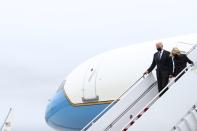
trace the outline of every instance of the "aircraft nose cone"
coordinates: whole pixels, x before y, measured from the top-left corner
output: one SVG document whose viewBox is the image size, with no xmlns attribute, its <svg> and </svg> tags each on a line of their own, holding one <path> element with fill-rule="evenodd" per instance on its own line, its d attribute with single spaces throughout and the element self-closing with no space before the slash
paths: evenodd
<svg viewBox="0 0 197 131">
<path fill-rule="evenodd" d="M 105 108 L 109 105 L 107 104 L 98 104 L 94 105 L 78 106 L 73 106 L 69 101 L 65 94 L 64 90 L 60 90 L 62 91 L 58 91 L 54 97 L 50 102 L 47 107 L 45 115 L 45 117 L 47 124 L 57 130 L 62 131 L 60 130 L 67 131 L 79 131 L 87 124 L 97 115 Z"/>
<path fill-rule="evenodd" d="M 48 121 L 56 112 L 58 112 L 58 110 L 62 109 L 64 107 L 62 103 L 61 105 L 61 103 L 65 102 L 65 98 L 63 94 L 63 90 L 61 91 L 60 91 L 56 94 L 52 100 L 50 100 L 48 105 L 47 106 L 45 114 L 45 119 L 48 123 Z"/>
</svg>

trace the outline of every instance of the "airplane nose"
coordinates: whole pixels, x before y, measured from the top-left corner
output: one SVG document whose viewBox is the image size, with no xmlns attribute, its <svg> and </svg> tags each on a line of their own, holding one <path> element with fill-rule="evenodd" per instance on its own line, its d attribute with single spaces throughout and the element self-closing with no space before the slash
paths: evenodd
<svg viewBox="0 0 197 131">
<path fill-rule="evenodd" d="M 73 106 L 65 95 L 65 93 L 63 89 L 59 91 L 58 91 L 54 97 L 50 102 L 47 107 L 45 115 L 45 119 L 48 125 L 57 130 L 70 131 L 79 131 L 89 122 L 105 108 L 109 105 L 107 104 L 90 105 L 86 106 Z"/>
<path fill-rule="evenodd" d="M 45 116 L 46 121 L 52 116 L 59 110 L 62 108 L 63 108 L 62 104 L 60 104 L 65 102 L 65 98 L 63 94 L 62 96 L 63 91 L 64 90 L 57 92 L 55 96 L 54 95 L 53 99 L 50 100 L 48 105 L 47 106 Z"/>
</svg>

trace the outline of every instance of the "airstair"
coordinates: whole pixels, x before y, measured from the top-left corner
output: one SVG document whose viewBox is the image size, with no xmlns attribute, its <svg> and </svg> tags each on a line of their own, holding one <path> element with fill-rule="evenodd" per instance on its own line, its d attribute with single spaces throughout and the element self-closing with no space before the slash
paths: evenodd
<svg viewBox="0 0 197 131">
<path fill-rule="evenodd" d="M 159 95 L 166 91 L 168 89 L 167 93 L 171 91 L 170 87 L 176 88 L 175 84 L 179 83 L 180 80 L 179 80 L 175 82 L 176 78 L 171 81 L 160 93 L 158 92 L 157 83 L 156 79 L 152 73 L 150 73 L 147 77 L 143 76 L 140 78 L 127 90 L 116 100 L 112 103 L 97 116 L 88 124 L 81 130 L 84 131 L 115 131 L 120 130 L 125 131 L 127 130 L 136 131 L 138 130 L 132 129 L 132 126 L 139 122 L 143 115 L 147 113 L 144 112 L 149 112 L 149 110 L 151 110 L 153 105 L 158 103 L 163 96 L 160 99 Z M 197 51 L 196 46 L 195 44 L 192 48 L 187 54 L 195 63 L 195 66 L 197 63 Z M 185 72 L 185 73 L 180 79 L 195 70 L 195 67 L 189 65 L 189 66 L 184 69 L 177 77 L 183 72 Z M 173 126 L 174 131 L 188 131 L 186 130 L 177 130 L 180 128 L 174 128 L 176 127 L 180 127 L 178 125 Z M 196 80 L 197 82 L 197 75 L 194 76 Z M 195 130 L 187 130 L 190 131 L 197 131 Z M 140 131 L 147 130 L 145 129 L 144 129 Z M 164 97 L 166 94 L 165 92 Z"/>
</svg>

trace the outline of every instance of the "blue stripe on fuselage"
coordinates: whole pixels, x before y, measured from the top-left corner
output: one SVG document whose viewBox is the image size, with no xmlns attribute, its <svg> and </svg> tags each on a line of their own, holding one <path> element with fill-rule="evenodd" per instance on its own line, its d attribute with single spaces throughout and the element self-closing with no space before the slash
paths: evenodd
<svg viewBox="0 0 197 131">
<path fill-rule="evenodd" d="M 47 107 L 45 117 L 47 123 L 52 127 L 58 129 L 64 129 L 64 131 L 68 130 L 69 131 L 79 130 L 81 129 L 87 124 L 104 109 L 109 104 L 103 104 L 84 106 L 72 106 L 69 102 L 65 96 L 64 91 L 63 89 L 57 92 L 57 93 L 53 99 L 49 104 Z"/>
</svg>

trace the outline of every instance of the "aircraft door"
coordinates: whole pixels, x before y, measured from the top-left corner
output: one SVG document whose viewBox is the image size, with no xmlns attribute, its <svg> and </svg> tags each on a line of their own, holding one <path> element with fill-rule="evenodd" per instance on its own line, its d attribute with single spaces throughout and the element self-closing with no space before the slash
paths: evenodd
<svg viewBox="0 0 197 131">
<path fill-rule="evenodd" d="M 94 61 L 88 66 L 87 71 L 84 78 L 83 93 L 82 101 L 85 102 L 95 102 L 99 100 L 99 96 L 97 95 L 96 88 L 96 83 L 98 70 L 99 68 L 100 60 L 96 60 Z"/>
</svg>

